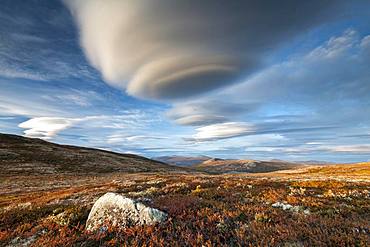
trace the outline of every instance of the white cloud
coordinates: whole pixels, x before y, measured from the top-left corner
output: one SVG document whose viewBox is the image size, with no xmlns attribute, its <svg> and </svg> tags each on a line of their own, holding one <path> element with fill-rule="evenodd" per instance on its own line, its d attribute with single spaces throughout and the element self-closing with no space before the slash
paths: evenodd
<svg viewBox="0 0 370 247">
<path fill-rule="evenodd" d="M 2 61 L 0 61 L 0 76 L 11 78 L 21 78 L 31 80 L 41 81 L 45 81 L 49 79 L 47 76 L 38 72 L 33 71 L 29 71 L 25 70 L 21 67 L 17 67 L 11 66 L 7 64 Z"/>
<path fill-rule="evenodd" d="M 240 69 L 237 60 L 227 55 L 210 55 L 209 51 L 202 50 L 191 44 L 197 41 L 193 34 L 183 38 L 183 42 L 174 43 L 173 36 L 179 33 L 181 22 L 188 27 L 194 21 L 190 19 L 184 19 L 180 22 L 174 19 L 164 20 L 161 14 L 154 15 L 147 10 L 155 11 L 150 7 L 152 2 L 124 1 L 109 0 L 105 1 L 90 0 L 88 1 L 66 1 L 77 19 L 81 32 L 81 44 L 91 64 L 100 70 L 105 80 L 115 86 L 126 89 L 129 94 L 145 98 L 153 98 L 170 97 L 170 94 L 175 93 L 177 88 L 180 94 L 186 94 L 187 89 L 192 91 L 191 87 L 197 87 L 204 90 L 218 86 L 223 83 L 220 79 L 232 78 Z M 204 80 L 214 73 L 221 78 L 214 77 Z M 150 21 L 145 20 L 149 15 Z"/>
<path fill-rule="evenodd" d="M 235 121 L 235 116 L 244 121 L 252 121 L 257 124 L 267 124 L 265 116 L 272 113 L 286 115 L 302 115 L 298 118 L 281 120 L 277 119 L 277 123 L 273 123 L 274 119 L 269 120 L 271 126 L 278 128 L 292 127 L 295 123 L 294 129 L 310 126 L 353 126 L 361 124 L 365 126 L 369 126 L 369 96 L 370 86 L 369 82 L 370 74 L 369 66 L 370 58 L 369 54 L 365 48 L 368 41 L 368 36 L 363 37 L 357 32 L 353 30 L 347 30 L 341 34 L 332 37 L 327 41 L 308 52 L 303 54 L 297 54 L 258 73 L 244 82 L 198 100 L 197 105 L 217 99 L 229 99 L 229 105 L 237 103 L 247 105 L 253 102 L 259 107 L 251 108 L 247 116 L 244 111 L 239 111 L 239 115 L 235 115 L 231 120 Z M 198 108 L 189 109 L 182 114 L 196 114 L 204 112 Z M 332 131 L 330 134 L 335 135 Z"/>
<path fill-rule="evenodd" d="M 27 98 L 23 99 L 12 97 L 6 96 L 0 99 L 0 115 L 12 116 L 19 115 L 25 116 L 29 116 L 34 117 L 32 116 L 47 115 L 53 115 L 61 114 L 61 111 L 55 107 L 51 106 L 45 107 L 45 103 L 44 105 L 43 102 L 39 102 L 27 99 Z M 0 92 L 0 96 L 3 96 L 2 92 Z"/>
<path fill-rule="evenodd" d="M 48 117 L 40 117 L 36 118 L 33 118 L 24 122 L 20 123 L 18 126 L 21 128 L 26 129 L 24 132 L 25 136 L 35 138 L 50 139 L 60 132 L 83 120 L 78 118 L 68 118 Z"/>
<path fill-rule="evenodd" d="M 140 152 L 136 151 L 128 150 L 122 152 L 126 154 L 131 154 L 135 155 L 144 156 L 144 154 Z"/>
<path fill-rule="evenodd" d="M 84 107 L 91 106 L 94 101 L 101 101 L 104 99 L 101 95 L 94 91 L 90 90 L 85 91 L 79 90 L 72 90 L 74 89 L 64 92 L 60 90 L 58 94 L 52 95 L 45 95 L 41 96 L 42 98 L 47 100 L 50 102 L 54 102 L 66 104 L 70 104 Z"/>
<path fill-rule="evenodd" d="M 252 111 L 256 109 L 256 105 L 252 103 L 244 103 L 242 104 L 234 102 L 226 101 L 223 99 L 210 99 L 204 98 L 200 100 L 195 100 L 188 102 L 178 103 L 173 106 L 170 110 L 166 112 L 166 116 L 174 120 L 177 124 L 184 125 L 201 126 L 208 125 L 225 122 L 229 122 L 231 118 L 246 112 Z"/>
<path fill-rule="evenodd" d="M 342 55 L 347 53 L 349 49 L 353 48 L 355 46 L 358 39 L 358 34 L 355 30 L 351 29 L 347 29 L 342 35 L 336 37 L 332 37 L 323 45 L 316 48 L 312 51 L 306 56 L 306 59 L 333 59 L 337 58 Z"/>
<path fill-rule="evenodd" d="M 196 129 L 197 133 L 191 137 L 190 141 L 202 142 L 203 141 L 210 141 L 229 138 L 245 135 L 254 133 L 255 129 L 254 126 L 246 123 L 238 122 L 226 122 L 228 123 L 223 123 L 210 125 L 202 127 Z"/>
<path fill-rule="evenodd" d="M 64 0 L 75 18 L 80 30 L 80 43 L 90 63 L 99 70 L 106 81 L 112 85 L 124 89 L 131 95 L 142 98 L 161 99 L 173 99 L 195 95 L 236 82 L 243 77 L 255 71 L 262 62 L 266 48 L 272 49 L 285 39 L 289 39 L 293 36 L 316 24 L 315 18 L 326 18 L 324 13 L 333 6 L 330 2 L 310 1 L 310 5 L 303 5 L 293 1 L 284 6 L 285 12 L 276 11 L 276 1 L 270 1 L 260 4 L 256 1 L 239 1 L 232 4 L 216 4 L 212 1 L 159 1 L 79 0 Z"/>
<path fill-rule="evenodd" d="M 112 144 L 117 144 L 124 143 L 122 144 L 131 143 L 137 143 L 135 142 L 141 143 L 145 141 L 159 140 L 168 138 L 159 136 L 141 135 L 114 134 L 109 136 L 108 135 L 107 143 Z"/>
<path fill-rule="evenodd" d="M 368 144 L 358 144 L 356 145 L 343 145 L 337 146 L 327 147 L 328 150 L 332 152 L 345 153 L 365 153 L 370 154 L 370 145 Z"/>
<path fill-rule="evenodd" d="M 131 111 L 125 111 L 123 115 L 106 115 L 88 116 L 72 118 L 68 117 L 35 117 L 19 124 L 18 127 L 25 129 L 24 134 L 28 137 L 35 137 L 45 139 L 50 139 L 58 134 L 59 132 L 76 125 L 82 129 L 89 130 L 99 129 L 101 131 L 104 129 L 111 131 L 122 129 L 126 130 L 126 136 L 120 135 L 111 135 L 108 139 L 108 143 L 116 143 L 122 141 L 136 141 L 140 139 L 144 140 L 146 136 L 134 135 L 130 136 L 128 131 L 132 131 L 147 127 L 147 125 L 157 120 L 147 114 L 147 113 L 140 111 L 133 110 Z M 153 136 L 149 136 L 146 138 L 156 138 Z"/>
<path fill-rule="evenodd" d="M 363 154 L 370 154 L 370 145 L 366 144 L 341 145 L 327 145 L 312 144 L 308 145 L 303 145 L 295 147 L 247 147 L 246 150 L 248 152 L 269 152 L 278 153 L 295 154 L 302 155 L 316 153 L 332 153 Z"/>
</svg>

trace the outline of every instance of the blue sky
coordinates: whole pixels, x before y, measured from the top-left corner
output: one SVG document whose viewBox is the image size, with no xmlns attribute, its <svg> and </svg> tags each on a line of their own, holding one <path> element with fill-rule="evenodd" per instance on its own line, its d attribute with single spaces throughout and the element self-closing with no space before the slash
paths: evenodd
<svg viewBox="0 0 370 247">
<path fill-rule="evenodd" d="M 283 1 L 278 4 L 274 1 L 236 1 L 232 4 L 227 1 L 179 1 L 175 3 L 165 0 L 146 1 L 90 0 L 83 1 L 3 0 L 0 12 L 0 131 L 40 138 L 55 142 L 87 146 L 143 155 L 149 157 L 165 155 L 204 155 L 233 158 L 304 160 L 321 160 L 341 162 L 364 161 L 370 160 L 370 25 L 369 3 L 365 1 Z"/>
</svg>

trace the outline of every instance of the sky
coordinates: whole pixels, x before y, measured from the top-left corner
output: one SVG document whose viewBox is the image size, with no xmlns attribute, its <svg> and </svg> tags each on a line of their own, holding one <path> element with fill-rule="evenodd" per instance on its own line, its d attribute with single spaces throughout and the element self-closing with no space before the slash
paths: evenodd
<svg viewBox="0 0 370 247">
<path fill-rule="evenodd" d="M 0 11 L 0 132 L 39 138 L 58 143 L 86 146 L 153 157 L 168 155 L 205 155 L 222 158 L 279 159 L 296 161 L 313 160 L 340 162 L 370 161 L 370 1 L 315 0 L 307 1 L 244 0 L 240 1 L 202 0 L 139 0 L 131 1 L 109 0 L 2 0 Z"/>
</svg>

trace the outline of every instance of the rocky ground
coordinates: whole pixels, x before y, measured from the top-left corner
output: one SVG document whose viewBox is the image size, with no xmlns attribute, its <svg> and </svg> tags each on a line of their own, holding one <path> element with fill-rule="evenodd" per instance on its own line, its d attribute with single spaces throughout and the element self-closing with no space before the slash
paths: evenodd
<svg viewBox="0 0 370 247">
<path fill-rule="evenodd" d="M 0 246 L 230 246 L 370 246 L 370 180 L 366 173 L 352 179 L 325 179 L 325 175 L 312 176 L 316 172 L 307 170 L 299 173 L 243 174 L 217 175 L 195 174 L 159 174 L 151 173 L 129 174 L 105 174 L 98 176 L 74 176 L 70 175 L 10 176 L 0 180 Z M 124 228 L 109 226 L 102 230 L 88 231 L 85 226 L 90 211 L 95 201 L 108 192 L 114 192 L 166 213 L 167 217 L 163 222 L 152 225 L 135 225 Z M 311 171 L 311 178 L 304 175 Z"/>
</svg>

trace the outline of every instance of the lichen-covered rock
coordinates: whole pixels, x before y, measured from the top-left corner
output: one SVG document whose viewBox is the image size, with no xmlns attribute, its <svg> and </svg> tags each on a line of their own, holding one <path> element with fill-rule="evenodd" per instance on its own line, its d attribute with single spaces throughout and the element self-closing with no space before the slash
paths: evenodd
<svg viewBox="0 0 370 247">
<path fill-rule="evenodd" d="M 292 205 L 279 202 L 277 202 L 271 205 L 271 206 L 275 208 L 282 208 L 284 210 L 290 210 L 294 207 Z"/>
<path fill-rule="evenodd" d="M 271 206 L 275 208 L 281 208 L 286 211 L 287 210 L 294 212 L 302 212 L 307 215 L 310 214 L 310 210 L 308 209 L 304 209 L 304 207 L 300 206 L 293 206 L 289 204 L 278 202 L 275 203 L 271 205 Z"/>
<path fill-rule="evenodd" d="M 163 222 L 167 218 L 167 214 L 159 210 L 145 206 L 144 204 L 137 202 L 129 198 L 113 193 L 107 193 L 96 201 L 91 210 L 86 224 L 86 230 L 94 230 L 107 225 L 111 225 L 117 227 L 127 227 L 137 225 L 151 225 L 156 223 Z"/>
</svg>

